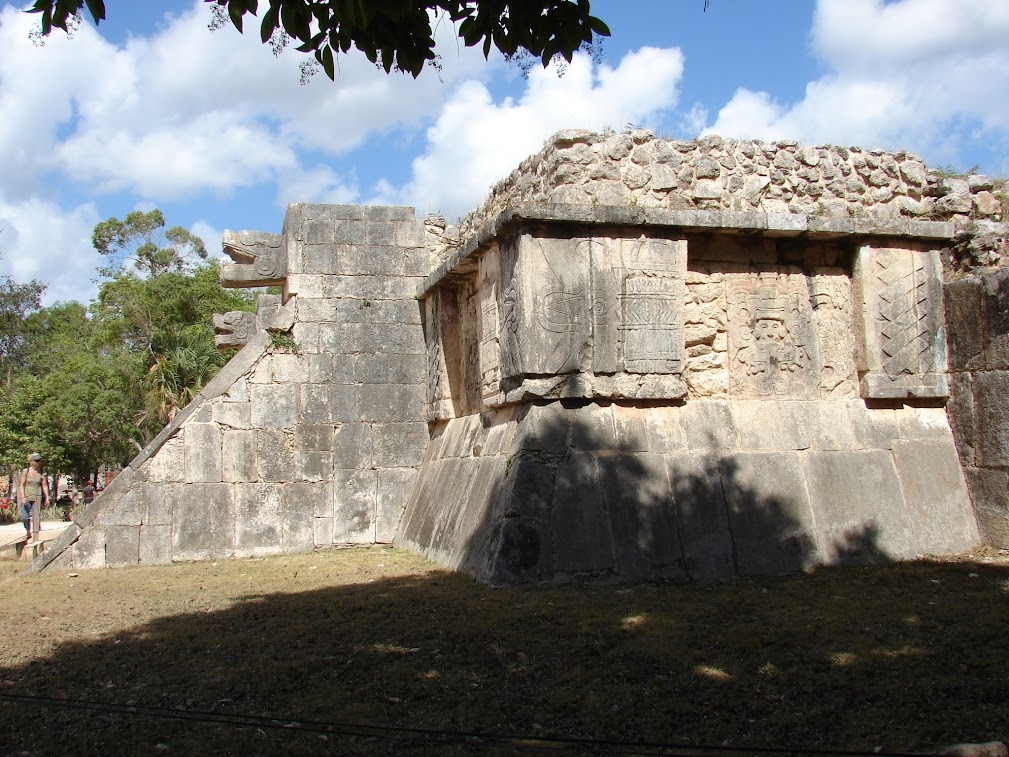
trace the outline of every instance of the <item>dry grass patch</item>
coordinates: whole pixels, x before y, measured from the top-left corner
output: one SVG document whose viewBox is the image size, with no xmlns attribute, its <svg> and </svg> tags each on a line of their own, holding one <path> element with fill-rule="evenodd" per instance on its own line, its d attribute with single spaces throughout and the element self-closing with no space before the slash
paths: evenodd
<svg viewBox="0 0 1009 757">
<path fill-rule="evenodd" d="M 274 717 L 287 724 L 317 721 L 490 734 L 667 743 L 733 744 L 864 750 L 930 750 L 952 742 L 1009 738 L 1004 706 L 1009 699 L 1009 568 L 1004 564 L 962 561 L 823 570 L 807 575 L 708 584 L 586 585 L 492 589 L 439 569 L 404 551 L 370 548 L 268 558 L 9 578 L 0 587 L 0 616 L 6 618 L 0 666 L 0 753 L 59 754 L 404 754 L 514 753 L 532 750 L 536 742 L 467 741 L 455 744 L 392 732 L 356 735 L 271 728 L 269 721 L 243 727 L 11 701 L 17 695 L 158 709 L 163 714 Z"/>
</svg>

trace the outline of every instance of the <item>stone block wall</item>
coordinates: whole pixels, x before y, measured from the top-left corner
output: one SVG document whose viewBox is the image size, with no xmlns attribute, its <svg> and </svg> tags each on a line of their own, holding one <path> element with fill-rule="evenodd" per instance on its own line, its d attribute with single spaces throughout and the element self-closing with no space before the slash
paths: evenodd
<svg viewBox="0 0 1009 757">
<path fill-rule="evenodd" d="M 862 400 L 763 400 L 705 400 L 678 405 L 637 407 L 621 403 L 523 404 L 439 423 L 404 521 L 398 542 L 442 564 L 493 583 L 563 579 L 575 576 L 606 576 L 624 579 L 708 579 L 725 576 L 795 571 L 823 564 L 896 560 L 973 548 L 978 534 L 943 407 L 868 409 Z"/>
<path fill-rule="evenodd" d="M 428 354 L 428 414 L 434 435 L 396 542 L 491 582 L 562 579 L 578 574 L 626 579 L 697 578 L 784 571 L 851 561 L 896 560 L 965 550 L 978 544 L 979 534 L 946 413 L 946 349 L 939 247 L 953 234 L 950 223 L 819 225 L 803 216 L 707 211 L 630 212 L 606 206 L 512 205 L 445 261 L 422 290 Z"/>
<path fill-rule="evenodd" d="M 667 141 L 642 130 L 619 134 L 567 130 L 552 137 L 456 227 L 434 217 L 419 223 L 410 208 L 291 205 L 281 233 L 225 232 L 224 249 L 236 262 L 221 269 L 225 287 L 281 286 L 282 295 L 262 295 L 256 312 L 215 316 L 220 348 L 241 348 L 222 371 L 34 565 L 92 567 L 267 554 L 335 545 L 394 541 L 486 580 L 505 582 L 589 574 L 630 578 L 701 577 L 788 570 L 828 563 L 905 558 L 970 548 L 982 533 L 991 543 L 1009 543 L 1005 498 L 1009 469 L 1001 411 L 1009 363 L 1001 358 L 1008 283 L 1001 273 L 943 283 L 943 268 L 1009 261 L 1001 188 L 984 177 L 942 178 L 909 153 L 726 140 Z M 976 511 L 972 510 L 945 409 L 946 398 Z"/>
<path fill-rule="evenodd" d="M 982 534 L 988 543 L 1001 547 L 1009 547 L 1009 270 L 1001 268 L 949 280 L 945 285 L 946 312 L 949 324 L 950 418 Z"/>
<path fill-rule="evenodd" d="M 414 291 L 432 265 L 423 230 L 410 208 L 306 205 L 291 205 L 281 235 L 252 232 L 225 235 L 225 248 L 239 263 L 222 268 L 222 280 L 229 286 L 283 285 L 284 296 L 261 296 L 256 315 L 233 313 L 215 318 L 220 346 L 242 347 L 215 379 L 151 443 L 36 564 L 80 568 L 261 555 L 353 543 L 392 542 L 403 505 L 410 495 L 426 445 L 424 340 Z"/>
</svg>

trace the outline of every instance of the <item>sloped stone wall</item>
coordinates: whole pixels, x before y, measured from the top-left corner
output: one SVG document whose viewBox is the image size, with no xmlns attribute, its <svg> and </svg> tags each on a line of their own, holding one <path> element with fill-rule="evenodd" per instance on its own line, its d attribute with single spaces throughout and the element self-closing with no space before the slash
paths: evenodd
<svg viewBox="0 0 1009 757">
<path fill-rule="evenodd" d="M 248 556 L 305 550 L 337 544 L 391 542 L 404 504 L 412 489 L 428 438 L 424 418 L 424 343 L 414 291 L 431 264 L 422 225 L 409 208 L 291 205 L 281 235 L 254 233 L 225 236 L 240 264 L 223 268 L 222 277 L 232 287 L 281 282 L 285 298 L 261 297 L 257 315 L 229 314 L 216 319 L 224 346 L 244 345 L 217 377 L 168 425 L 36 563 L 36 569 L 52 566 L 83 568 Z M 270 335 L 285 332 L 281 341 Z"/>
<path fill-rule="evenodd" d="M 624 579 L 698 579 L 801 570 L 819 565 L 905 559 L 970 549 L 979 538 L 943 407 L 870 409 L 859 399 L 793 401 L 771 400 L 706 400 L 679 405 L 638 407 L 621 403 L 525 404 L 454 419 L 437 426 L 419 483 L 408 506 L 398 542 L 446 566 L 494 583 L 564 579 L 576 576 L 603 576 Z"/>
<path fill-rule="evenodd" d="M 982 535 L 989 544 L 1009 548 L 1009 269 L 999 268 L 950 280 L 945 283 L 946 312 L 949 325 L 950 417 Z"/>
</svg>

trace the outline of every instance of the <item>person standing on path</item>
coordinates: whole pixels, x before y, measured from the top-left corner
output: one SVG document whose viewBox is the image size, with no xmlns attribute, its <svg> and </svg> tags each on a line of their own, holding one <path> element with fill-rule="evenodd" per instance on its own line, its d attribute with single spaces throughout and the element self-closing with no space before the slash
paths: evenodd
<svg viewBox="0 0 1009 757">
<path fill-rule="evenodd" d="M 96 489 L 94 484 L 89 478 L 82 489 L 83 503 L 86 506 L 91 504 L 96 495 Z"/>
<path fill-rule="evenodd" d="M 34 453 L 28 457 L 29 463 L 28 468 L 22 471 L 19 482 L 18 492 L 19 496 L 19 513 L 27 534 L 28 540 L 32 539 L 34 521 L 36 537 L 41 529 L 39 517 L 39 510 L 43 504 L 49 501 L 49 492 L 48 483 L 42 473 L 41 468 L 41 454 Z"/>
</svg>

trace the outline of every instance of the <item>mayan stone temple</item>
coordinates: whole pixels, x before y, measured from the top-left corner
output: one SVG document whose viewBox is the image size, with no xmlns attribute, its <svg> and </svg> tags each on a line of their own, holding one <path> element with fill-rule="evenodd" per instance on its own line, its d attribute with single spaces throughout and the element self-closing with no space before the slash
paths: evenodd
<svg viewBox="0 0 1009 757">
<path fill-rule="evenodd" d="M 726 140 L 667 141 L 641 130 L 618 134 L 568 130 L 555 135 L 456 227 L 436 218 L 418 220 L 411 208 L 293 204 L 279 234 L 254 231 L 225 234 L 225 287 L 281 286 L 283 295 L 260 296 L 257 312 L 217 315 L 218 345 L 240 348 L 224 369 L 32 566 L 38 571 L 264 555 L 349 544 L 394 543 L 492 584 L 602 576 L 620 579 L 701 579 L 960 552 L 984 543 L 1007 546 L 1009 324 L 1007 320 L 1006 231 L 998 188 L 984 177 L 942 178 L 909 153 Z"/>
</svg>

